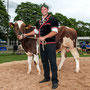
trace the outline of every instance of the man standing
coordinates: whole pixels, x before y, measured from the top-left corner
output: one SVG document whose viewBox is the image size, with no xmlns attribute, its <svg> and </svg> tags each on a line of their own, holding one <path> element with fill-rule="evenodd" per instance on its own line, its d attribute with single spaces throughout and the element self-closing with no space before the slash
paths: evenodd
<svg viewBox="0 0 90 90">
<path fill-rule="evenodd" d="M 45 4 L 44 3 L 41 7 L 42 19 L 37 22 L 36 25 L 36 29 L 34 29 L 31 33 L 25 34 L 24 33 L 24 37 L 31 36 L 29 35 L 39 34 L 40 46 L 40 53 L 43 66 L 44 72 L 44 79 L 38 83 L 42 83 L 50 81 L 50 69 L 51 67 L 52 77 L 52 89 L 56 89 L 58 86 L 58 81 L 57 76 L 58 78 L 57 71 L 56 56 L 56 48 L 55 35 L 57 34 L 58 30 L 58 23 L 56 19 L 50 15 L 48 13 L 49 9 L 47 5 Z M 20 36 L 17 37 L 20 39 L 22 39 L 22 37 Z M 44 46 L 42 45 L 43 43 L 41 42 L 45 41 Z"/>
</svg>

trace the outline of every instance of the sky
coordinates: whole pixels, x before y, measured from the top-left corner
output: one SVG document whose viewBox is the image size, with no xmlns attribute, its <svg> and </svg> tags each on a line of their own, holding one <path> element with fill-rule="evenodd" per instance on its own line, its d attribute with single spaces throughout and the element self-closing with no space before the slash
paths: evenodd
<svg viewBox="0 0 90 90">
<path fill-rule="evenodd" d="M 28 2 L 26 1 L 31 2 L 36 4 L 40 4 L 45 3 L 49 6 L 49 12 L 50 10 L 53 14 L 58 13 L 60 13 L 67 17 L 68 18 L 75 18 L 77 22 L 78 21 L 81 20 L 79 21 L 84 21 L 86 23 L 90 23 L 90 0 L 9 0 L 9 14 L 11 17 L 10 16 L 10 21 L 13 22 L 13 20 L 16 15 L 15 10 L 20 3 L 21 5 L 21 2 Z M 5 0 L 5 4 L 7 7 L 7 0 Z"/>
</svg>

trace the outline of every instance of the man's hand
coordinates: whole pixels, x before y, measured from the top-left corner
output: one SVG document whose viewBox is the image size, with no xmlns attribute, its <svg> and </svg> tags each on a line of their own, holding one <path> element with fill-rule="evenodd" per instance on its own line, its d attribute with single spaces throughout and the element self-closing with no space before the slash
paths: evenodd
<svg viewBox="0 0 90 90">
<path fill-rule="evenodd" d="M 43 37 L 39 37 L 40 42 L 41 41 L 43 41 L 47 38 Z"/>
<path fill-rule="evenodd" d="M 24 33 L 23 35 L 19 35 L 16 37 L 20 40 L 25 38 L 26 36 Z"/>
<path fill-rule="evenodd" d="M 22 39 L 22 35 L 18 35 L 17 37 L 20 41 Z"/>
</svg>

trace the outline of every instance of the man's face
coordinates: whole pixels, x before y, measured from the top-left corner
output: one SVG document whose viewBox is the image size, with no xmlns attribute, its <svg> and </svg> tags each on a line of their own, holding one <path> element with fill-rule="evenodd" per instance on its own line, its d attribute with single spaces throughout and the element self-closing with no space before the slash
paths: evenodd
<svg viewBox="0 0 90 90">
<path fill-rule="evenodd" d="M 48 14 L 48 10 L 50 10 L 45 7 L 42 7 L 41 10 L 42 15 L 44 16 Z"/>
</svg>

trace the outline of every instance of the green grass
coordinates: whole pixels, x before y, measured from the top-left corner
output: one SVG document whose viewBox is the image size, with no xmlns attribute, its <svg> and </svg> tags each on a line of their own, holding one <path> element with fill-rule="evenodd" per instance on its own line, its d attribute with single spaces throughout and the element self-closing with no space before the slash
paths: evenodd
<svg viewBox="0 0 90 90">
<path fill-rule="evenodd" d="M 5 51 L 1 52 L 0 50 L 0 63 L 8 62 L 15 61 L 27 60 L 27 55 L 26 54 L 22 55 L 15 55 L 17 54 L 14 55 L 13 56 L 12 51 L 7 51 L 9 52 Z M 90 53 L 89 55 L 86 53 L 82 53 L 84 54 L 80 54 L 80 57 L 90 57 Z M 67 57 L 72 57 L 71 53 L 67 53 Z M 57 55 L 57 57 L 60 57 L 61 56 L 59 52 Z"/>
<path fill-rule="evenodd" d="M 90 57 L 90 54 L 88 54 L 84 52 L 82 53 L 84 54 L 80 54 L 80 51 L 79 53 L 80 57 Z M 67 57 L 72 57 L 72 55 L 69 51 L 69 53 L 66 53 Z M 59 53 L 58 52 L 57 57 L 60 57 L 62 55 Z"/>
<path fill-rule="evenodd" d="M 26 60 L 27 58 L 28 57 L 24 54 L 25 55 L 13 55 L 9 53 L 10 54 L 0 54 L 0 63 L 8 62 L 15 61 Z"/>
</svg>

